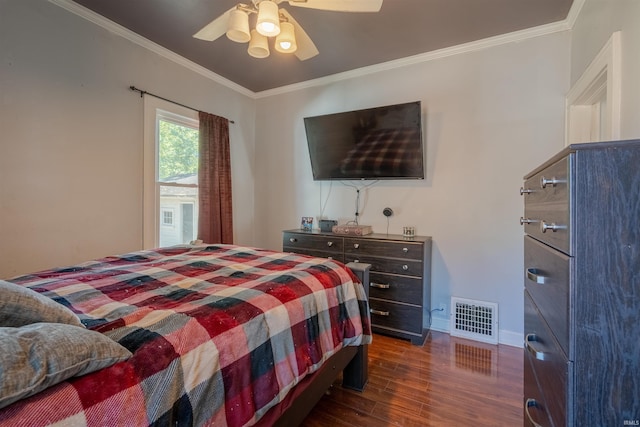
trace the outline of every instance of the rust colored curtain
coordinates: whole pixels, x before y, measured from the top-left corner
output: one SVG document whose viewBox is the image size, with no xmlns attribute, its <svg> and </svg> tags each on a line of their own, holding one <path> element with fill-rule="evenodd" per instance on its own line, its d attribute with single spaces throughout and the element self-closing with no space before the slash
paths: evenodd
<svg viewBox="0 0 640 427">
<path fill-rule="evenodd" d="M 199 169 L 198 173 L 199 193 L 199 205 L 198 238 L 207 243 L 220 243 L 229 244 L 233 243 L 232 203 L 229 134 L 229 121 L 225 118 L 199 111 Z"/>
</svg>

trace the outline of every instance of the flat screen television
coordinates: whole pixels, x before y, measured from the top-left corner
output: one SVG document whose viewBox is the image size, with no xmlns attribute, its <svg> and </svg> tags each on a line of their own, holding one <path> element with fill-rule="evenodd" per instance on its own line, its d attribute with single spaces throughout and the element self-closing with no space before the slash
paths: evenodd
<svg viewBox="0 0 640 427">
<path fill-rule="evenodd" d="M 395 179 L 424 179 L 424 156 L 421 117 L 422 113 L 420 101 L 406 103 L 304 118 L 305 128 L 314 180 L 372 180 Z"/>
</svg>

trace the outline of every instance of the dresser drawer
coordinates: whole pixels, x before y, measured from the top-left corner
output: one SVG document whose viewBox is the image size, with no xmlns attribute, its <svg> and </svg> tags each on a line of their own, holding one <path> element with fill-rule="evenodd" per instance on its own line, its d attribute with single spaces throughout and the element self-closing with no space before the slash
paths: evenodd
<svg viewBox="0 0 640 427">
<path fill-rule="evenodd" d="M 345 262 L 362 262 L 371 264 L 371 272 L 381 272 L 405 275 L 417 277 L 422 277 L 423 273 L 423 261 L 401 259 L 385 258 L 376 257 L 352 254 L 353 253 L 345 253 Z"/>
<path fill-rule="evenodd" d="M 525 317 L 524 322 L 525 344 L 525 350 L 531 362 L 540 387 L 543 391 L 546 407 L 553 424 L 557 426 L 566 426 L 567 412 L 567 402 L 569 386 L 570 365 L 564 353 L 560 348 L 529 294 L 525 290 Z"/>
<path fill-rule="evenodd" d="M 290 233 L 285 232 L 283 235 L 283 248 L 299 248 L 337 252 L 343 252 L 343 238 L 339 237 L 333 238 L 321 235 Z"/>
<path fill-rule="evenodd" d="M 525 288 L 531 296 L 567 356 L 569 356 L 569 287 L 571 266 L 573 259 L 564 254 L 537 241 L 529 236 L 524 237 L 524 280 Z"/>
<path fill-rule="evenodd" d="M 423 333 L 422 316 L 422 306 L 409 305 L 400 303 L 397 303 L 370 298 L 369 302 L 372 325 L 389 328 L 396 330 L 400 330 L 419 335 Z"/>
<path fill-rule="evenodd" d="M 423 245 L 419 243 L 411 242 L 382 241 L 380 240 L 352 238 L 344 238 L 345 254 L 352 254 L 356 256 L 359 254 L 365 254 L 373 256 L 378 256 L 419 260 L 423 260 Z"/>
<path fill-rule="evenodd" d="M 524 198 L 524 228 L 526 233 L 566 253 L 571 254 L 570 245 L 570 216 L 569 179 L 569 158 L 566 157 L 527 179 L 522 190 Z"/>
<path fill-rule="evenodd" d="M 544 396 L 534 372 L 533 363 L 529 354 L 525 352 L 524 359 L 524 389 L 523 412 L 524 426 L 529 427 L 534 427 L 537 425 L 544 427 L 551 426 L 551 422 L 549 418 L 548 410 L 544 401 Z"/>
<path fill-rule="evenodd" d="M 401 302 L 416 304 L 421 304 L 423 300 L 423 281 L 419 278 L 392 275 L 381 273 L 371 272 L 370 275 L 369 293 L 370 297 Z"/>
<path fill-rule="evenodd" d="M 283 246 L 283 252 L 289 252 L 321 258 L 325 258 L 338 261 L 344 264 L 344 257 L 341 253 L 337 253 L 325 251 L 303 248 L 299 248 L 288 246 Z"/>
</svg>

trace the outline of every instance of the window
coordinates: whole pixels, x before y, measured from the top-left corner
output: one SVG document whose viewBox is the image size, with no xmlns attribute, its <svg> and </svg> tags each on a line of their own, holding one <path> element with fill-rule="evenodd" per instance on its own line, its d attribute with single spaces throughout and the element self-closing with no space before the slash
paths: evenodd
<svg viewBox="0 0 640 427">
<path fill-rule="evenodd" d="M 186 243 L 197 238 L 198 192 L 198 117 L 196 112 L 150 97 L 145 97 L 145 103 L 144 196 L 143 241 L 145 248 L 160 247 Z"/>
<path fill-rule="evenodd" d="M 174 212 L 172 211 L 174 210 L 162 209 L 162 205 L 161 207 L 162 216 L 162 225 L 165 226 L 172 226 L 174 225 L 173 216 Z"/>
</svg>

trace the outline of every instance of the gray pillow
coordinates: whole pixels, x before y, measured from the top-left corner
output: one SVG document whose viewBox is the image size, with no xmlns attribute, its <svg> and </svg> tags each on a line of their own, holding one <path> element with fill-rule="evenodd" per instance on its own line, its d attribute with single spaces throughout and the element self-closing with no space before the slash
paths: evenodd
<svg viewBox="0 0 640 427">
<path fill-rule="evenodd" d="M 0 327 L 18 327 L 39 322 L 61 323 L 73 325 L 81 327 L 83 326 L 78 317 L 69 309 L 63 305 L 58 303 L 51 299 L 46 297 L 31 289 L 5 281 L 0 280 Z"/>
<path fill-rule="evenodd" d="M 70 325 L 53 323 L 36 323 L 18 328 L 0 327 L 0 390 L 0 409 L 23 398 L 30 396 L 69 378 L 86 374 L 106 367 L 129 358 L 131 354 L 128 350 L 101 333 Z"/>
</svg>

